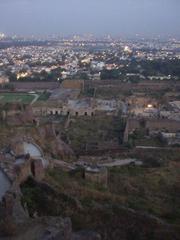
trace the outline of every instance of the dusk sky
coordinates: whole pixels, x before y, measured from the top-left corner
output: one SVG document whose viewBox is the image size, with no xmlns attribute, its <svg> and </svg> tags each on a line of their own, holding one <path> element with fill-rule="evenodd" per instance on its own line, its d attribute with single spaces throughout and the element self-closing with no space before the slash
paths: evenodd
<svg viewBox="0 0 180 240">
<path fill-rule="evenodd" d="M 136 34 L 147 36 L 161 35 L 166 36 L 170 35 L 175 36 L 180 36 L 180 0 L 0 0 L 0 32 L 3 32 L 7 34 L 30 35 L 41 35 L 60 34 L 61 35 L 88 33 L 93 33 L 97 35 L 109 34 L 121 36 L 132 36 Z"/>
</svg>

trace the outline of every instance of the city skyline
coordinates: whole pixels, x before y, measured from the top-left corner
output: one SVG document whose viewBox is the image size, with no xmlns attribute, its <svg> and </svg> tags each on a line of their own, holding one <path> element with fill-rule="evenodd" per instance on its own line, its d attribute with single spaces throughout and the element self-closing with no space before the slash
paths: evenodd
<svg viewBox="0 0 180 240">
<path fill-rule="evenodd" d="M 13 35 L 13 34 L 29 36 L 31 35 L 40 36 L 56 34 L 61 35 L 93 33 L 94 35 L 101 36 L 106 34 L 110 34 L 113 36 L 134 36 L 138 34 L 141 36 L 155 36 L 160 35 L 163 37 L 171 36 L 175 37 L 179 37 L 180 19 L 179 20 L 180 3 L 176 0 L 169 1 L 167 0 L 154 0 L 150 1 L 144 0 L 136 0 L 136 2 L 132 0 L 124 1 L 126 0 L 111 0 L 95 0 L 88 1 L 76 0 L 63 0 L 60 2 L 56 0 L 51 1 L 47 0 L 41 1 L 43 0 L 34 1 L 36 0 L 2 0 L 0 3 L 0 32 L 3 32 L 8 35 Z"/>
</svg>

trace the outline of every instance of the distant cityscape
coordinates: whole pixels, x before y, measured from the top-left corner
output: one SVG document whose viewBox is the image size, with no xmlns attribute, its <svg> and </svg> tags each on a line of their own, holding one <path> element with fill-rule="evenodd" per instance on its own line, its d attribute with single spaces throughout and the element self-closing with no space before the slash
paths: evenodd
<svg viewBox="0 0 180 240">
<path fill-rule="evenodd" d="M 13 240 L 25 239 L 30 240 L 40 239 L 45 240 L 59 239 L 76 240 L 136 240 L 179 239 L 180 209 L 179 201 L 180 191 L 179 185 L 180 153 L 180 39 L 168 38 L 143 38 L 137 35 L 133 38 L 116 38 L 109 35 L 102 37 L 96 37 L 92 34 L 78 35 L 66 37 L 51 36 L 45 37 L 29 37 L 7 36 L 1 32 L 0 37 L 0 221 L 0 236 L 13 236 Z"/>
<path fill-rule="evenodd" d="M 146 68 L 149 62 L 151 67 L 155 62 L 159 61 L 166 65 L 180 60 L 180 40 L 172 39 L 167 40 L 155 39 L 128 39 L 126 40 L 114 39 L 109 35 L 105 37 L 96 39 L 92 34 L 87 35 L 82 37 L 77 35 L 70 38 L 47 38 L 46 40 L 12 37 L 7 37 L 2 32 L 0 35 L 0 82 L 23 81 L 40 81 L 46 79 L 46 81 L 61 81 L 64 79 L 96 79 L 117 78 L 121 81 L 125 82 L 132 81 L 138 81 L 142 79 L 152 79 L 168 80 L 172 79 L 177 80 L 179 79 L 179 73 L 174 69 L 176 65 L 169 71 L 166 69 L 156 69 L 148 72 Z"/>
</svg>

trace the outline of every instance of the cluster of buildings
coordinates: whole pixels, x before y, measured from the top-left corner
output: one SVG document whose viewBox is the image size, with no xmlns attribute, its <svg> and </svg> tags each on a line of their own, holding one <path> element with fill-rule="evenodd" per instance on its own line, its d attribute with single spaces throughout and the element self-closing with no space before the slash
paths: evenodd
<svg viewBox="0 0 180 240">
<path fill-rule="evenodd" d="M 161 104 L 161 100 L 158 100 L 154 98 L 146 97 L 142 97 L 132 96 L 134 97 L 129 97 L 128 102 L 129 106 L 129 113 L 131 117 L 135 117 L 140 118 L 144 117 L 145 118 L 152 118 L 156 119 L 157 118 L 162 119 L 166 119 L 180 121 L 180 101 L 178 100 L 171 101 L 167 99 L 166 102 L 162 103 Z"/>
<path fill-rule="evenodd" d="M 45 101 L 34 101 L 31 107 L 33 114 L 37 117 L 61 116 L 80 117 L 87 116 L 92 117 L 98 115 L 111 115 L 116 116 L 120 113 L 126 118 L 132 118 L 138 121 L 143 118 L 149 121 L 159 120 L 180 121 L 180 103 L 178 96 L 173 98 L 167 97 L 163 103 L 161 98 L 154 96 L 159 92 L 177 92 L 180 86 L 177 80 L 179 76 L 175 76 L 167 75 L 158 74 L 146 75 L 143 71 L 143 65 L 137 65 L 141 61 L 150 61 L 180 60 L 180 42 L 174 39 L 163 41 L 156 39 L 127 40 L 113 39 L 110 37 L 97 40 L 91 37 L 84 39 L 74 36 L 73 39 L 56 39 L 56 41 L 51 41 L 45 46 L 38 44 L 32 44 L 13 46 L 0 49 L 0 84 L 2 85 L 8 82 L 14 76 L 15 78 L 13 84 L 15 91 L 32 92 L 36 93 L 45 90 L 50 93 L 50 97 Z M 104 97 L 100 94 L 96 96 L 96 92 L 100 89 L 102 91 L 120 92 L 123 97 L 110 95 L 109 97 Z M 33 81 L 33 76 L 39 76 L 39 81 Z M 136 69 L 128 68 L 136 62 Z M 41 76 L 45 76 L 46 85 L 42 80 Z M 48 78 L 53 73 L 54 79 L 48 79 Z M 87 94 L 88 90 L 92 90 L 90 96 Z M 31 116 L 31 122 L 35 119 Z M 107 76 L 103 79 L 103 74 Z M 122 79 L 118 77 L 122 74 Z M 176 131 L 171 134 L 177 134 Z M 115 78 L 112 81 L 111 77 Z"/>
<path fill-rule="evenodd" d="M 59 101 L 49 100 L 46 103 L 38 102 L 33 105 L 33 111 L 36 117 L 37 116 L 72 116 L 77 117 L 88 116 L 92 117 L 99 114 L 116 115 L 117 115 L 119 110 L 123 108 L 122 107 L 123 103 L 121 101 L 111 100 L 106 100 L 90 98 L 74 98 L 74 92 L 72 91 L 71 90 L 72 98 L 68 100 L 66 99 L 64 102 L 64 97 L 63 95 L 63 99 L 59 98 Z M 65 91 L 68 95 L 70 93 L 65 90 Z M 64 90 L 61 89 L 60 91 L 64 91 Z"/>
<path fill-rule="evenodd" d="M 179 49 L 180 45 L 178 41 L 171 40 L 167 41 L 151 40 L 142 40 L 136 41 L 134 40 L 104 39 L 97 41 L 82 41 L 69 39 L 69 40 L 50 42 L 50 44 L 45 46 L 31 44 L 26 46 L 14 46 L 0 49 L 0 70 L 2 74 L 8 77 L 13 75 L 15 80 L 22 80 L 29 77 L 33 77 L 38 74 L 41 75 L 43 71 L 49 74 L 55 70 L 59 71 L 59 75 L 57 74 L 54 80 L 56 81 L 60 81 L 64 79 L 75 78 L 79 77 L 84 78 L 98 80 L 101 78 L 101 72 L 104 70 L 118 70 L 123 72 L 124 69 L 128 67 L 132 60 L 146 60 L 150 61 L 168 59 L 170 60 L 175 59 L 180 59 Z M 127 80 L 131 77 L 137 77 L 140 79 L 144 79 L 148 77 L 140 73 L 127 72 L 124 79 Z M 158 76 L 148 76 L 149 80 L 169 80 L 172 76 L 169 75 L 165 76 Z"/>
</svg>

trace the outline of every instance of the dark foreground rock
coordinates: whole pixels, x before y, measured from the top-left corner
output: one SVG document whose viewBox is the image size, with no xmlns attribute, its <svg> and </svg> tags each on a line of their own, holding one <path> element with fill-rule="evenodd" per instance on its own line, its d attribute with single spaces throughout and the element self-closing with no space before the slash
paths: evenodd
<svg viewBox="0 0 180 240">
<path fill-rule="evenodd" d="M 77 233 L 73 233 L 71 220 L 70 218 L 52 217 L 41 217 L 43 218 L 39 218 L 32 220 L 27 221 L 24 225 L 20 225 L 18 230 L 14 236 L 8 237 L 0 237 L 0 240 L 101 240 L 101 239 L 100 235 L 95 232 L 89 231 L 82 231 Z"/>
<path fill-rule="evenodd" d="M 100 234 L 97 233 L 92 231 L 80 231 L 80 232 L 73 234 L 72 239 L 73 240 L 101 240 L 101 238 Z"/>
</svg>

